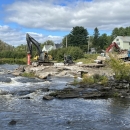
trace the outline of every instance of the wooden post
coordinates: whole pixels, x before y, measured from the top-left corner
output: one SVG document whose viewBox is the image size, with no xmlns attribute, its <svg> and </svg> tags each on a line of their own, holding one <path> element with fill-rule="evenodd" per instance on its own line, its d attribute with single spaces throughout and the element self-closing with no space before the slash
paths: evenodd
<svg viewBox="0 0 130 130">
<path fill-rule="evenodd" d="M 66 49 L 67 47 L 67 35 L 66 37 Z"/>
</svg>

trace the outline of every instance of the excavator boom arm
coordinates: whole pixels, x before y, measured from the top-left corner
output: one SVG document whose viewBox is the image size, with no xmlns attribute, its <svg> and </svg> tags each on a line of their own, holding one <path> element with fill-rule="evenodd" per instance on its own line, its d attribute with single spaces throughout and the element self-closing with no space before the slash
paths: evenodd
<svg viewBox="0 0 130 130">
<path fill-rule="evenodd" d="M 27 53 L 28 53 L 32 55 L 32 45 L 33 43 L 36 47 L 38 51 L 39 57 L 42 52 L 42 51 L 40 47 L 40 43 L 39 43 L 27 33 L 26 35 L 27 47 Z"/>
<path fill-rule="evenodd" d="M 115 48 L 119 50 L 117 51 L 120 51 L 120 47 L 114 42 L 111 44 L 110 45 L 106 50 L 107 53 L 110 52 L 113 47 L 115 47 Z"/>
</svg>

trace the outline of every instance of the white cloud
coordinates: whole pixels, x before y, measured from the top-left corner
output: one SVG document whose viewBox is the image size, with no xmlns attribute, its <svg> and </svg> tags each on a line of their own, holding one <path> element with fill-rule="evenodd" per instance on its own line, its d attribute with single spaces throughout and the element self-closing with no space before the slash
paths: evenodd
<svg viewBox="0 0 130 130">
<path fill-rule="evenodd" d="M 0 40 L 1 40 L 13 46 L 17 46 L 22 44 L 26 44 L 26 33 L 24 33 L 17 29 L 13 29 L 6 25 L 2 26 L 0 24 Z M 55 42 L 56 43 L 60 43 L 62 39 L 62 37 L 60 36 L 52 36 L 48 35 L 50 36 L 45 36 L 42 34 L 31 32 L 26 32 L 28 33 L 36 40 L 40 43 L 42 43 L 48 40 L 51 40 Z"/>
<path fill-rule="evenodd" d="M 32 28 L 37 28 L 51 30 L 70 30 L 75 26 L 83 26 L 86 28 L 93 29 L 96 27 L 103 30 L 112 30 L 113 28 L 122 26 L 124 27 L 129 26 L 128 20 L 129 22 L 130 18 L 130 10 L 129 6 L 130 4 L 130 0 L 100 0 L 94 0 L 90 2 L 89 2 L 82 0 L 76 1 L 78 0 L 73 0 L 69 3 L 62 0 L 60 2 L 55 0 L 48 0 L 50 1 L 44 0 L 28 0 L 24 1 L 17 1 L 6 8 L 6 11 L 10 13 L 7 15 L 6 20 L 7 21 L 11 22 L 15 22 L 25 27 Z M 65 6 L 62 5 L 64 4 Z"/>
<path fill-rule="evenodd" d="M 88 29 L 94 30 L 95 27 L 98 27 L 99 30 L 110 31 L 114 29 L 116 27 L 126 27 L 130 26 L 129 22 L 130 20 L 130 10 L 129 6 L 130 4 L 130 0 L 98 0 L 94 0 L 87 2 L 87 0 L 20 0 L 22 1 L 18 0 L 13 3 L 8 5 L 9 6 L 3 6 L 5 7 L 3 11 L 4 20 L 8 23 L 10 22 L 15 23 L 19 26 L 19 25 L 24 28 L 35 29 L 37 29 L 50 30 L 50 35 L 48 36 L 42 34 L 31 32 L 29 32 L 30 35 L 35 38 L 38 42 L 42 43 L 47 40 L 52 40 L 56 43 L 62 42 L 61 41 L 63 37 L 59 36 L 53 36 L 51 35 L 51 31 L 55 30 L 58 31 L 71 31 L 73 27 L 78 26 L 82 26 Z M 16 46 L 20 45 L 21 44 L 26 44 L 26 31 L 25 33 L 20 30 L 21 29 L 17 29 L 9 28 L 11 27 L 4 25 L 6 26 L 0 26 L 0 39 L 11 45 Z"/>
</svg>

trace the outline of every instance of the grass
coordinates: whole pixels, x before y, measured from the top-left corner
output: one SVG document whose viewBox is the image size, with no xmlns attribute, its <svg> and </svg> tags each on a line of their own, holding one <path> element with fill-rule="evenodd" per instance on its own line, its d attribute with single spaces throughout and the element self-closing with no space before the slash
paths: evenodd
<svg viewBox="0 0 130 130">
<path fill-rule="evenodd" d="M 94 63 L 94 60 L 96 60 L 98 55 L 100 54 L 86 54 L 85 53 L 84 58 L 79 59 L 74 62 L 83 62 L 83 64 L 92 63 Z"/>
<path fill-rule="evenodd" d="M 108 82 L 108 80 L 107 76 L 103 75 L 95 74 L 90 76 L 85 74 L 84 76 L 83 74 L 83 77 L 81 81 L 77 81 L 79 80 L 76 78 L 74 78 L 74 82 L 73 80 L 72 85 L 77 86 L 75 85 L 82 84 L 90 84 L 88 85 L 95 84 L 100 84 L 104 86 L 106 86 Z"/>
<path fill-rule="evenodd" d="M 32 78 L 36 77 L 34 73 L 33 72 L 27 73 L 25 72 L 20 75 L 24 77 L 28 77 Z"/>
<path fill-rule="evenodd" d="M 21 59 L 7 58 L 1 58 L 0 60 L 0 64 L 6 64 L 4 63 L 13 64 L 26 64 L 27 62 L 27 60 L 25 58 Z"/>
</svg>

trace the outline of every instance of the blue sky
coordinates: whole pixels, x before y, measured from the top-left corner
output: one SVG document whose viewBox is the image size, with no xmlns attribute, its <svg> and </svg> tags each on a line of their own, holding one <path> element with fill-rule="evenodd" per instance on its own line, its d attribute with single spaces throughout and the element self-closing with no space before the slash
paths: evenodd
<svg viewBox="0 0 130 130">
<path fill-rule="evenodd" d="M 111 34 L 112 30 L 116 27 L 126 27 L 130 26 L 129 22 L 130 20 L 130 13 L 129 15 L 130 10 L 129 6 L 130 4 L 130 0 L 94 0 L 1 0 L 0 3 L 0 9 L 1 7 L 0 16 L 0 40 L 1 40 L 11 45 L 16 46 L 17 46 L 21 44 L 26 44 L 26 33 L 28 33 L 33 37 L 39 42 L 42 43 L 48 40 L 52 40 L 56 43 L 60 43 L 65 35 L 69 34 L 73 27 L 78 26 L 82 26 L 87 29 L 90 35 L 93 35 L 94 29 L 96 26 L 99 30 L 100 34 L 105 33 L 109 35 Z"/>
</svg>

